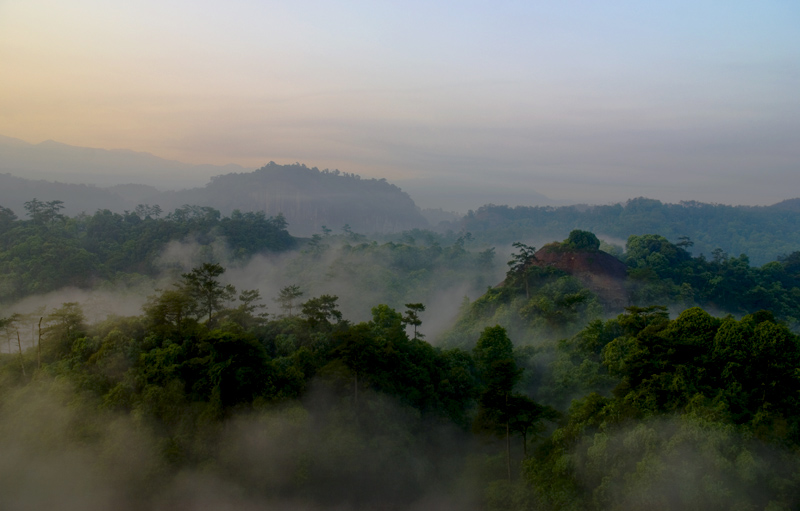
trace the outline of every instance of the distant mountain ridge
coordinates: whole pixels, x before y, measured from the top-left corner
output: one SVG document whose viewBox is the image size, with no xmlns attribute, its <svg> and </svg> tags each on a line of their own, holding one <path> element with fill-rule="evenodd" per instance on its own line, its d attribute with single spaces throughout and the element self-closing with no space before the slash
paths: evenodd
<svg viewBox="0 0 800 511">
<path fill-rule="evenodd" d="M 297 236 L 310 236 L 321 231 L 323 225 L 337 231 L 347 225 L 356 233 L 386 233 L 430 226 L 428 222 L 409 196 L 399 188 L 382 179 L 363 179 L 356 175 L 307 167 L 299 164 L 282 166 L 273 162 L 255 172 L 233 173 L 214 177 L 206 186 L 176 191 L 162 192 L 151 186 L 135 184 L 121 184 L 105 188 L 91 185 L 66 183 L 27 179 L 9 174 L 0 174 L 0 206 L 9 208 L 22 218 L 25 214 L 24 203 L 34 198 L 44 201 L 60 200 L 64 202 L 64 213 L 71 216 L 106 209 L 116 212 L 131 211 L 139 204 L 159 205 L 165 213 L 187 204 L 211 207 L 218 210 L 224 215 L 230 215 L 233 210 L 264 212 L 268 216 L 284 215 L 288 223 L 290 232 Z"/>
<path fill-rule="evenodd" d="M 203 185 L 214 175 L 250 170 L 238 165 L 194 165 L 161 158 L 148 153 L 122 149 L 112 150 L 73 146 L 50 140 L 34 144 L 10 137 L 0 136 L 0 173 L 8 173 L 27 178 L 76 183 L 89 183 L 99 186 L 109 186 L 134 182 L 158 187 L 162 189 L 180 189 Z"/>
<path fill-rule="evenodd" d="M 24 203 L 34 198 L 44 201 L 60 200 L 64 202 L 64 207 L 63 213 L 72 216 L 85 212 L 92 213 L 98 210 L 107 209 L 120 213 L 126 210 L 133 210 L 138 203 L 155 203 L 155 201 L 143 200 L 135 200 L 139 197 L 117 192 L 116 187 L 104 188 L 92 185 L 67 183 L 28 179 L 20 177 L 7 173 L 0 173 L 0 206 L 11 209 L 20 219 L 25 217 Z M 151 194 L 144 194 L 152 197 L 160 193 L 156 188 L 142 186 L 141 190 L 149 190 Z"/>
</svg>

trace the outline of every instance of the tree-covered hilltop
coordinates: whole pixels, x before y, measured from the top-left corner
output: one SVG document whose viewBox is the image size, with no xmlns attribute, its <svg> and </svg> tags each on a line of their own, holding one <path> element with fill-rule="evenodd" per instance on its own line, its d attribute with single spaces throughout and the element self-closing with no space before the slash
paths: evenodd
<svg viewBox="0 0 800 511">
<path fill-rule="evenodd" d="M 750 266 L 747 256 L 731 257 L 716 249 L 710 261 L 703 256 L 693 257 L 688 251 L 692 242 L 686 238 L 674 245 L 662 236 L 652 234 L 629 236 L 624 253 L 618 251 L 617 258 L 601 250 L 601 242 L 593 233 L 574 229 L 564 241 L 547 244 L 539 250 L 519 242 L 515 243 L 505 280 L 501 285 L 488 289 L 485 294 L 473 302 L 464 304 L 453 328 L 442 336 L 442 343 L 462 346 L 474 343 L 483 327 L 496 324 L 504 326 L 521 342 L 536 344 L 541 340 L 571 335 L 594 319 L 621 313 L 625 306 L 647 306 L 654 303 L 667 305 L 678 311 L 697 306 L 740 316 L 764 309 L 772 311 L 778 319 L 797 329 L 800 322 L 800 251 L 759 267 Z"/>
<path fill-rule="evenodd" d="M 513 207 L 498 205 L 487 205 L 467 214 L 457 227 L 470 232 L 480 241 L 495 245 L 509 244 L 515 241 L 537 242 L 563 238 L 575 228 L 590 231 L 602 236 L 626 240 L 629 236 L 657 233 L 674 242 L 687 236 L 693 241 L 692 253 L 696 255 L 704 254 L 708 257 L 718 248 L 735 257 L 745 253 L 756 265 L 766 264 L 780 256 L 800 250 L 800 211 L 788 201 L 767 207 L 734 206 L 687 201 L 676 204 L 666 204 L 653 199 L 637 198 L 628 201 L 624 204 L 551 207 Z"/>
<path fill-rule="evenodd" d="M 369 233 L 396 232 L 409 229 L 426 227 L 428 223 L 410 197 L 399 188 L 383 179 L 363 179 L 357 175 L 335 170 L 309 168 L 302 164 L 282 165 L 271 162 L 253 172 L 228 174 L 215 177 L 205 187 L 162 194 L 159 200 L 169 207 L 186 203 L 208 205 L 226 213 L 235 209 L 246 211 L 262 211 L 271 216 L 281 214 L 287 219 L 295 235 L 308 236 L 320 231 L 323 225 L 333 226 L 350 225 L 355 231 Z"/>
<path fill-rule="evenodd" d="M 69 286 L 88 288 L 100 281 L 136 279 L 138 275 L 153 277 L 163 270 L 156 262 L 169 242 L 190 239 L 210 249 L 216 243 L 222 243 L 237 257 L 248 257 L 260 252 L 280 252 L 295 247 L 297 242 L 286 230 L 287 224 L 283 217 L 268 218 L 262 213 L 243 213 L 235 210 L 229 217 L 222 217 L 219 211 L 208 207 L 184 206 L 162 216 L 161 207 L 142 205 L 121 214 L 102 209 L 91 215 L 84 214 L 69 218 L 61 214 L 63 201 L 41 201 L 35 198 L 24 203 L 28 219 L 19 219 L 10 208 L 0 207 L 0 303 Z"/>
</svg>

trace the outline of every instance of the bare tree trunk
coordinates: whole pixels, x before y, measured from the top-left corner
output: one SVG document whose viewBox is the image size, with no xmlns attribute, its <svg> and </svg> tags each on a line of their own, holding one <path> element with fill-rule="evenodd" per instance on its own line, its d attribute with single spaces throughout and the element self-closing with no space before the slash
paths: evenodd
<svg viewBox="0 0 800 511">
<path fill-rule="evenodd" d="M 43 318 L 44 317 L 40 317 L 38 324 L 38 332 L 37 355 L 37 369 L 41 369 L 41 333 L 42 335 L 41 329 L 41 325 Z"/>
<path fill-rule="evenodd" d="M 24 362 L 21 345 L 21 341 L 18 329 L 17 331 L 18 346 L 19 354 L 19 358 L 22 371 L 23 377 L 27 379 L 26 370 L 25 372 Z"/>
</svg>

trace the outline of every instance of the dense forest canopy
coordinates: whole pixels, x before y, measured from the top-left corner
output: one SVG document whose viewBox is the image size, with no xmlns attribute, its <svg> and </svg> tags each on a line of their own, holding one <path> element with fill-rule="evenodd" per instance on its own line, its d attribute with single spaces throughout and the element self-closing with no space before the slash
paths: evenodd
<svg viewBox="0 0 800 511">
<path fill-rule="evenodd" d="M 0 302 L 21 298 L 30 294 L 51 291 L 67 286 L 89 287 L 101 280 L 125 280 L 138 275 L 155 276 L 164 269 L 158 265 L 158 259 L 169 242 L 191 238 L 202 246 L 209 247 L 224 239 L 231 249 L 233 258 L 241 258 L 264 252 L 280 252 L 296 246 L 296 240 L 288 234 L 283 216 L 268 218 L 262 213 L 242 213 L 236 210 L 228 217 L 222 217 L 218 211 L 208 207 L 184 206 L 166 214 L 157 206 L 141 205 L 123 215 L 102 209 L 91 215 L 84 214 L 69 218 L 61 214 L 63 201 L 41 201 L 35 198 L 25 203 L 28 219 L 19 219 L 10 208 L 0 207 Z"/>
<path fill-rule="evenodd" d="M 742 318 L 717 318 L 695 307 L 670 320 L 664 306 L 632 307 L 612 320 L 595 320 L 572 337 L 531 346 L 517 344 L 500 325 L 483 329 L 477 339 L 462 348 L 437 348 L 421 339 L 420 304 L 407 304 L 405 313 L 381 304 L 372 308 L 370 321 L 351 323 L 338 310 L 336 296 L 323 295 L 303 300 L 297 289 L 285 288 L 279 298 L 282 314 L 270 318 L 263 314 L 259 293 L 223 284 L 224 267 L 207 263 L 181 275 L 171 287 L 152 295 L 140 315 L 89 323 L 79 305 L 68 302 L 41 319 L 35 346 L 0 355 L 0 441 L 9 462 L 0 468 L 7 484 L 0 500 L 9 507 L 75 502 L 96 510 L 122 500 L 130 509 L 158 509 L 170 502 L 195 507 L 198 499 L 235 506 L 374 509 L 415 509 L 433 502 L 446 509 L 641 509 L 654 505 L 665 510 L 691 507 L 772 509 L 798 504 L 800 417 L 798 411 L 800 339 L 765 310 Z M 57 484 L 66 474 L 40 469 L 72 459 L 66 485 L 57 495 L 34 491 Z M 14 314 L 1 320 L 10 344 L 27 319 Z"/>
<path fill-rule="evenodd" d="M 85 509 L 103 509 L 122 501 L 131 509 L 161 509 L 166 506 L 327 509 L 471 509 L 504 510 L 569 509 L 788 509 L 800 505 L 800 377 L 796 371 L 800 360 L 800 251 L 759 266 L 715 248 L 710 258 L 692 255 L 693 239 L 648 233 L 628 236 L 624 251 L 586 230 L 572 229 L 566 238 L 538 248 L 516 240 L 505 262 L 475 233 L 413 229 L 374 241 L 347 225 L 300 239 L 289 236 L 286 218 L 236 210 L 226 217 L 212 207 L 184 206 L 168 212 L 144 203 L 122 214 L 104 210 L 67 218 L 61 200 L 27 200 L 25 220 L 0 207 L 0 271 L 3 306 L 0 310 L 0 445 L 9 463 L 0 464 L 2 507 L 53 507 L 65 501 Z M 100 315 L 77 301 L 49 307 L 38 304 L 38 294 L 68 285 L 90 289 L 113 283 L 124 286 L 145 279 L 150 293 L 136 315 Z M 191 247 L 191 258 L 164 258 L 174 247 Z M 11 302 L 24 296 L 34 307 L 23 311 Z M 264 279 L 282 283 L 262 293 Z"/>
</svg>

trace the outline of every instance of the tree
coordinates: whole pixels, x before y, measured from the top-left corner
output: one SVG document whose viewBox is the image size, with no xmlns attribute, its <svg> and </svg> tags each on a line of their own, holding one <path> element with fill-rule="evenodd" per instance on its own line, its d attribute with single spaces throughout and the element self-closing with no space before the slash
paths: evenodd
<svg viewBox="0 0 800 511">
<path fill-rule="evenodd" d="M 63 220 L 65 217 L 58 212 L 64 208 L 63 201 L 56 200 L 45 202 L 40 201 L 35 198 L 30 201 L 25 202 L 24 206 L 28 214 L 35 223 L 42 224 L 46 224 L 56 220 Z"/>
<path fill-rule="evenodd" d="M 196 301 L 183 289 L 178 288 L 164 291 L 159 295 L 150 296 L 147 302 L 143 307 L 144 312 L 152 325 L 156 327 L 163 326 L 167 326 L 174 327 L 176 334 L 180 337 L 183 329 L 184 321 L 192 315 L 196 309 Z"/>
<path fill-rule="evenodd" d="M 338 297 L 326 294 L 319 297 L 310 299 L 302 304 L 302 313 L 308 321 L 310 326 L 314 328 L 321 326 L 330 327 L 332 318 L 339 322 L 342 320 L 342 314 L 337 308 L 337 303 Z"/>
<path fill-rule="evenodd" d="M 3 233 L 9 230 L 17 219 L 16 215 L 14 213 L 11 209 L 1 206 L 0 207 L 0 233 Z"/>
<path fill-rule="evenodd" d="M 73 342 L 84 334 L 86 328 L 85 321 L 85 317 L 79 303 L 75 302 L 62 303 L 62 307 L 56 309 L 47 316 L 46 320 L 48 324 L 46 331 L 46 344 L 50 352 L 58 358 L 68 355 L 72 349 Z"/>
<path fill-rule="evenodd" d="M 596 235 L 589 231 L 579 230 L 572 230 L 564 244 L 569 248 L 573 250 L 597 252 L 600 247 L 600 242 Z"/>
<path fill-rule="evenodd" d="M 8 339 L 8 353 L 10 354 L 12 350 L 11 347 L 11 339 L 12 337 L 11 332 L 13 329 L 16 335 L 19 361 L 23 378 L 27 378 L 24 362 L 22 347 L 18 326 L 21 315 L 15 313 L 11 316 L 7 318 L 0 318 L 0 328 L 5 328 Z"/>
<path fill-rule="evenodd" d="M 245 290 L 240 293 L 238 299 L 240 303 L 236 308 L 227 312 L 229 318 L 240 325 L 245 328 L 263 323 L 267 316 L 267 312 L 260 312 L 266 310 L 266 305 L 259 303 L 261 299 L 259 290 Z"/>
<path fill-rule="evenodd" d="M 413 339 L 424 338 L 424 335 L 417 332 L 417 327 L 421 325 L 422 322 L 418 314 L 425 311 L 425 306 L 421 303 L 408 303 L 404 305 L 407 307 L 406 314 L 401 321 L 407 325 L 413 326 L 414 332 Z"/>
<path fill-rule="evenodd" d="M 536 259 L 535 253 L 536 251 L 535 247 L 529 246 L 520 242 L 516 242 L 511 245 L 519 250 L 511 255 L 511 260 L 507 263 L 510 268 L 507 274 L 507 281 L 518 285 L 521 280 L 524 284 L 526 294 L 526 298 L 530 299 L 528 277 L 528 272 L 530 267 Z"/>
<path fill-rule="evenodd" d="M 235 287 L 229 284 L 225 285 L 221 284 L 217 278 L 226 271 L 220 264 L 206 263 L 188 273 L 182 274 L 184 288 L 197 302 L 202 311 L 208 316 L 207 322 L 211 322 L 214 312 L 223 309 L 225 304 L 235 296 Z"/>
<path fill-rule="evenodd" d="M 338 344 L 333 353 L 335 357 L 340 359 L 353 373 L 354 383 L 354 404 L 358 407 L 359 389 L 359 376 L 362 375 L 362 386 L 364 379 L 363 375 L 368 374 L 375 366 L 377 361 L 381 358 L 379 341 L 375 337 L 368 324 L 362 323 L 349 329 L 335 334 Z"/>
<path fill-rule="evenodd" d="M 674 245 L 685 250 L 686 250 L 690 248 L 695 244 L 691 240 L 689 236 L 683 235 L 685 236 L 682 236 L 678 237 L 679 242 Z"/>
<path fill-rule="evenodd" d="M 517 433 L 522 437 L 523 455 L 526 459 L 528 456 L 528 439 L 540 430 L 542 420 L 552 421 L 557 419 L 558 413 L 554 408 L 536 403 L 533 399 L 518 393 L 509 395 L 507 404 L 509 416 L 507 420 L 510 432 Z"/>
<path fill-rule="evenodd" d="M 507 335 L 505 329 L 498 325 L 494 327 L 487 327 L 481 335 L 474 349 L 474 356 L 479 368 L 484 389 L 479 398 L 479 408 L 474 425 L 475 430 L 490 432 L 498 436 L 505 436 L 506 442 L 506 455 L 508 478 L 511 479 L 510 442 L 512 411 L 510 398 L 514 387 L 521 377 L 522 370 L 518 368 L 513 356 L 513 345 Z"/>
<path fill-rule="evenodd" d="M 161 207 L 158 204 L 151 206 L 148 204 L 138 204 L 134 210 L 134 214 L 144 220 L 149 217 L 152 218 L 157 218 L 161 215 L 162 211 Z"/>
<path fill-rule="evenodd" d="M 304 294 L 298 285 L 291 285 L 283 288 L 279 291 L 279 296 L 274 300 L 279 304 L 280 308 L 286 312 L 289 317 L 293 317 L 292 311 L 297 305 L 297 300 Z"/>
</svg>

